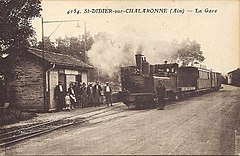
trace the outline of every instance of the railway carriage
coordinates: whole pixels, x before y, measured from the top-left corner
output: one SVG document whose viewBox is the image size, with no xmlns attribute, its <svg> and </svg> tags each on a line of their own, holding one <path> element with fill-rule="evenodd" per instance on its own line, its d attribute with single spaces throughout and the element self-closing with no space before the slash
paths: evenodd
<svg viewBox="0 0 240 156">
<path fill-rule="evenodd" d="M 143 60 L 143 55 L 137 53 L 136 58 L 136 66 L 130 66 L 121 68 L 121 76 L 122 90 L 119 94 L 122 101 L 128 106 L 133 105 L 138 108 L 143 107 L 153 107 L 157 105 L 156 93 L 155 90 L 159 80 L 163 81 L 166 88 L 166 98 L 171 99 L 178 99 L 187 96 L 195 95 L 196 93 L 219 89 L 221 87 L 220 78 L 220 73 L 213 72 L 201 66 L 199 67 L 178 67 L 177 63 L 169 64 L 168 65 L 166 61 L 165 64 L 161 64 L 149 65 L 145 57 Z"/>
<path fill-rule="evenodd" d="M 217 72 L 211 72 L 211 89 L 214 90 L 219 90 L 217 89 L 221 88 L 221 74 Z"/>
</svg>

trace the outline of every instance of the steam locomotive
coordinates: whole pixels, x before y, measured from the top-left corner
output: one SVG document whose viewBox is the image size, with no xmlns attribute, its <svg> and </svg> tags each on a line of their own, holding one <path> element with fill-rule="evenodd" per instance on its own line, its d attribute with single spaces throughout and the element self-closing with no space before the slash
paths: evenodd
<svg viewBox="0 0 240 156">
<path fill-rule="evenodd" d="M 135 54 L 136 62 L 136 66 L 129 66 L 121 68 L 121 80 L 122 90 L 119 94 L 124 104 L 128 106 L 133 105 L 137 108 L 155 107 L 157 105 L 157 101 L 156 94 L 155 90 L 159 80 L 163 81 L 166 88 L 166 99 L 180 99 L 186 96 L 196 95 L 196 94 L 213 90 L 218 90 L 221 86 L 220 73 L 214 72 L 209 70 L 202 66 L 196 67 L 191 66 L 181 67 L 176 63 L 169 63 L 151 65 L 146 61 L 146 57 L 141 54 Z"/>
</svg>

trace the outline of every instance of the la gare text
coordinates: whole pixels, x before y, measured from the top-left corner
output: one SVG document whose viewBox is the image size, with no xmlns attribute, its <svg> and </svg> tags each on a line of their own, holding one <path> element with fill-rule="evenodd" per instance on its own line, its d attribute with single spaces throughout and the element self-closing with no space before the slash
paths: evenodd
<svg viewBox="0 0 240 156">
<path fill-rule="evenodd" d="M 77 9 L 67 10 L 67 14 L 79 14 L 83 13 L 86 14 L 119 14 L 124 13 L 129 14 L 133 14 L 154 13 L 167 14 L 165 13 L 173 14 L 177 14 L 192 13 L 199 14 L 203 13 L 208 14 L 213 14 L 217 13 L 218 10 L 213 8 L 196 8 L 192 9 L 176 8 L 148 8 L 142 9 L 136 8 L 118 9 L 108 9 L 110 8 L 104 9 L 106 8 L 101 9 L 95 8 L 97 9 L 86 9 L 80 10 L 82 9 Z"/>
</svg>

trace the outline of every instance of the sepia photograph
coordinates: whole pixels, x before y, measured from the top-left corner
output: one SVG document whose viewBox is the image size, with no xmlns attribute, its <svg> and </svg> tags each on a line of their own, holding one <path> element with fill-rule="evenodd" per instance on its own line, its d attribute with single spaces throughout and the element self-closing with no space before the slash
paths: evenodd
<svg viewBox="0 0 240 156">
<path fill-rule="evenodd" d="M 25 155 L 240 155 L 240 0 L 88 0 L 1 0 L 0 5 L 0 156 Z"/>
</svg>

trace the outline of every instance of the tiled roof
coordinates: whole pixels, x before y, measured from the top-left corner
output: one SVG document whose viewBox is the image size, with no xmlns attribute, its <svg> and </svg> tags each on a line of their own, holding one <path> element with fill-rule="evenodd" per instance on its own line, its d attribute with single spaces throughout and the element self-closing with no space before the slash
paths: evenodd
<svg viewBox="0 0 240 156">
<path fill-rule="evenodd" d="M 68 55 L 57 53 L 47 51 L 43 51 L 45 52 L 44 55 L 44 59 L 49 62 L 51 63 L 55 63 L 57 65 L 61 65 L 69 67 L 76 67 L 89 68 L 93 68 L 93 66 L 89 65 L 78 59 Z M 33 48 L 29 48 L 28 51 L 29 52 L 41 58 L 42 58 L 42 50 Z"/>
<path fill-rule="evenodd" d="M 228 74 L 239 72 L 240 72 L 240 68 L 236 68 L 238 69 L 228 72 Z"/>
</svg>

